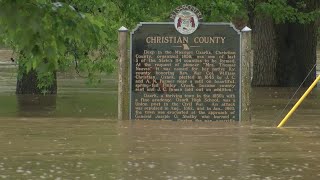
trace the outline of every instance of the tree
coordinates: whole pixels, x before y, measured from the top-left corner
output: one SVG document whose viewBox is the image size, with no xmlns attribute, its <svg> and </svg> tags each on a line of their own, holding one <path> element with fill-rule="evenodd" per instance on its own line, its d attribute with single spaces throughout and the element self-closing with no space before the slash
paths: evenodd
<svg viewBox="0 0 320 180">
<path fill-rule="evenodd" d="M 97 0 L 93 1 L 73 0 L 64 0 L 60 2 L 55 2 L 48 0 L 0 0 L 0 37 L 6 45 L 14 49 L 18 57 L 17 61 L 20 67 L 18 80 L 25 82 L 24 77 L 31 81 L 33 85 L 30 92 L 37 93 L 41 92 L 56 93 L 56 83 L 55 72 L 73 67 L 81 74 L 85 73 L 91 81 L 99 80 L 97 73 L 113 71 L 116 57 L 117 39 L 116 30 L 123 25 L 132 30 L 139 22 L 156 21 L 169 21 L 169 15 L 173 9 L 183 4 L 189 4 L 198 7 L 203 14 L 204 20 L 208 22 L 221 21 L 231 21 L 239 28 L 248 23 L 253 28 L 254 66 L 253 86 L 287 86 L 298 84 L 306 75 L 315 61 L 315 56 L 317 20 L 319 16 L 319 2 L 314 0 L 214 0 L 210 2 L 203 0 L 161 0 L 157 1 L 149 0 L 144 1 L 134 0 Z M 314 75 L 307 80 L 306 85 L 313 81 Z M 21 82 L 21 91 L 27 89 Z M 17 92 L 19 93 L 19 82 Z"/>
<path fill-rule="evenodd" d="M 277 69 L 278 51 L 275 39 L 276 39 L 276 31 L 274 21 L 272 17 L 267 13 L 263 13 L 256 8 L 263 3 L 268 1 L 253 1 L 250 3 L 248 3 L 249 16 L 251 24 L 251 28 L 253 29 L 253 43 L 254 52 L 253 71 L 253 79 L 252 84 L 255 86 L 259 85 L 262 86 L 274 86 L 278 84 L 276 73 Z"/>
<path fill-rule="evenodd" d="M 98 76 L 99 72 L 111 72 L 114 68 L 114 59 L 116 58 L 117 36 L 116 32 L 119 27 L 124 25 L 133 30 L 140 21 L 168 21 L 170 12 L 178 6 L 187 3 L 199 6 L 203 11 L 208 22 L 214 19 L 225 20 L 230 20 L 233 14 L 237 13 L 241 4 L 239 0 L 235 3 L 231 1 L 224 2 L 220 0 L 208 5 L 206 1 L 191 1 L 176 0 L 172 1 L 164 0 L 157 1 L 149 0 L 142 2 L 138 0 L 111 0 L 107 1 L 101 0 L 90 1 L 74 0 L 63 0 L 60 2 L 56 2 L 48 0 L 33 0 L 29 1 L 23 0 L 0 0 L 0 39 L 16 53 L 16 61 L 19 66 L 19 73 L 16 94 L 36 94 L 45 93 L 54 94 L 57 92 L 56 71 L 65 70 L 71 67 L 75 67 L 78 73 L 86 73 L 90 82 L 99 80 Z"/>
<path fill-rule="evenodd" d="M 319 1 L 313 0 L 300 0 L 296 1 L 290 0 L 251 0 L 248 4 L 250 17 L 253 29 L 254 55 L 253 80 L 252 84 L 255 86 L 297 86 L 302 82 L 311 70 L 311 76 L 308 77 L 304 84 L 306 86 L 311 84 L 315 77 L 315 69 L 312 69 L 316 63 L 316 53 L 317 39 L 316 34 L 318 26 L 316 25 L 319 18 Z"/>
<path fill-rule="evenodd" d="M 34 94 L 45 93 L 56 94 L 56 71 L 75 67 L 78 73 L 85 73 L 89 80 L 97 80 L 97 72 L 111 72 L 114 68 L 115 51 L 107 46 L 109 41 L 107 34 L 108 29 L 105 25 L 101 13 L 99 15 L 99 8 L 104 8 L 111 4 L 103 1 L 90 2 L 86 1 L 78 1 L 52 2 L 48 0 L 16 0 L 0 0 L 0 39 L 15 52 L 17 57 L 16 61 L 19 66 L 17 89 L 17 94 Z"/>
</svg>

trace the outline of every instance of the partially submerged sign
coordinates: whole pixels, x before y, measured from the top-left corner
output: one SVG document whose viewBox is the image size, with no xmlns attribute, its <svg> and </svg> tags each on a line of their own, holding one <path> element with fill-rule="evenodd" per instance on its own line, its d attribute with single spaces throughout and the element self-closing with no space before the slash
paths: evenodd
<svg viewBox="0 0 320 180">
<path fill-rule="evenodd" d="M 153 120 L 181 120 L 204 121 L 239 121 L 241 112 L 240 103 L 241 96 L 240 89 L 241 80 L 240 69 L 240 33 L 231 23 L 205 23 L 199 22 L 202 18 L 199 10 L 192 6 L 181 6 L 176 9 L 171 16 L 174 22 L 154 23 L 140 23 L 137 27 L 131 34 L 131 51 L 130 80 L 131 84 L 130 89 L 130 119 Z"/>
</svg>

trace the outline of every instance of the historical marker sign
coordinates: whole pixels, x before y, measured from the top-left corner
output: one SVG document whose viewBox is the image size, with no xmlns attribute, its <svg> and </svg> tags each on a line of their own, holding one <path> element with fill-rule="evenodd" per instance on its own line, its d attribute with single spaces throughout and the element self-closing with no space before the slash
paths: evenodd
<svg viewBox="0 0 320 180">
<path fill-rule="evenodd" d="M 131 119 L 155 120 L 181 120 L 204 121 L 239 121 L 241 109 L 240 108 L 240 81 L 240 32 L 236 30 L 232 24 L 226 23 L 199 23 L 199 12 L 193 12 L 189 9 L 184 9 L 175 13 L 174 22 L 170 23 L 140 23 L 136 29 L 131 33 L 131 64 L 130 115 Z"/>
</svg>

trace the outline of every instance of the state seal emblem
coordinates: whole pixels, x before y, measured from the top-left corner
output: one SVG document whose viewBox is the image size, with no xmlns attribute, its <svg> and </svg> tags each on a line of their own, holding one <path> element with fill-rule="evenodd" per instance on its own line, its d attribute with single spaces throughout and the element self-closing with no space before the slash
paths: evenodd
<svg viewBox="0 0 320 180">
<path fill-rule="evenodd" d="M 177 14 L 174 20 L 174 23 L 176 30 L 182 34 L 186 35 L 191 34 L 198 28 L 199 21 L 197 15 L 193 12 L 189 10 L 183 10 L 178 13 Z"/>
</svg>

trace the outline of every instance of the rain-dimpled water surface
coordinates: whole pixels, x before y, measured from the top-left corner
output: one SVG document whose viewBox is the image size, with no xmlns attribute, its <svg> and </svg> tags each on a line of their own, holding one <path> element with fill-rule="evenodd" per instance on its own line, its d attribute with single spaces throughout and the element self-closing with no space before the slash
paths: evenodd
<svg viewBox="0 0 320 180">
<path fill-rule="evenodd" d="M 252 94 L 252 123 L 194 122 L 148 121 L 116 121 L 117 97 L 115 76 L 108 76 L 103 79 L 103 84 L 94 88 L 85 86 L 85 81 L 69 74 L 59 74 L 59 93 L 54 104 L 55 97 L 18 96 L 14 95 L 15 81 L 15 68 L 2 65 L 0 72 L 0 179 L 58 179 L 146 180 L 150 179 L 159 180 L 216 180 L 231 179 L 240 180 L 315 179 L 320 179 L 320 89 L 316 88 L 287 123 L 284 128 L 276 129 L 277 125 L 305 90 L 301 89 L 281 115 L 283 109 L 297 88 L 254 88 Z"/>
</svg>

